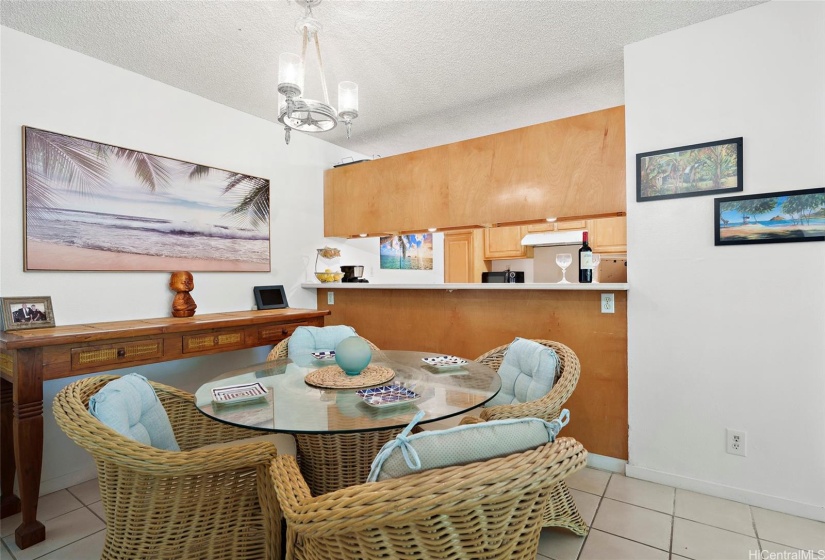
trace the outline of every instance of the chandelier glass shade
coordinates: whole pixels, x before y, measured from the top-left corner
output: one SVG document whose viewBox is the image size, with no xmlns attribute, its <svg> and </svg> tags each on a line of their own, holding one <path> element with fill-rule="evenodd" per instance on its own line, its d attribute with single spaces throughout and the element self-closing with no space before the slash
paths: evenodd
<svg viewBox="0 0 825 560">
<path fill-rule="evenodd" d="M 305 14 L 296 22 L 296 29 L 302 37 L 302 50 L 300 56 L 292 53 L 282 53 L 279 57 L 278 88 L 279 116 L 277 120 L 285 126 L 285 142 L 289 144 L 291 130 L 314 133 L 331 130 L 338 125 L 339 120 L 345 123 L 348 138 L 350 137 L 352 120 L 358 117 L 358 84 L 348 81 L 341 82 L 338 87 L 338 112 L 330 105 L 318 35 L 322 28 L 321 23 L 312 16 L 312 8 L 320 4 L 321 0 L 296 0 L 297 3 L 305 8 Z M 307 47 L 314 42 L 318 63 L 323 101 L 314 100 L 304 96 L 304 81 L 307 59 Z"/>
</svg>

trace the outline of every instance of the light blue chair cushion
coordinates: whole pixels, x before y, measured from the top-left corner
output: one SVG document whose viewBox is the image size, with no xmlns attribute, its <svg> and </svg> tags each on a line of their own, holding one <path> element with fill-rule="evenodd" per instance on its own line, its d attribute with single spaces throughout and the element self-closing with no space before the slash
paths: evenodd
<svg viewBox="0 0 825 560">
<path fill-rule="evenodd" d="M 569 420 L 569 411 L 565 408 L 558 419 L 549 422 L 536 418 L 498 420 L 459 426 L 443 430 L 423 431 L 409 436 L 412 427 L 423 417 L 424 412 L 420 411 L 409 425 L 393 440 L 384 445 L 373 462 L 367 482 L 374 482 L 403 476 L 424 470 L 471 463 L 508 455 L 536 448 L 546 443 L 554 441 L 560 430 Z"/>
<path fill-rule="evenodd" d="M 291 336 L 288 342 L 288 357 L 292 358 L 297 356 L 309 354 L 313 352 L 328 351 L 334 350 L 338 343 L 346 338 L 356 335 L 355 331 L 352 327 L 344 325 L 336 325 L 325 327 L 298 327 Z"/>
<path fill-rule="evenodd" d="M 144 444 L 160 449 L 175 451 L 180 451 L 165 409 L 146 378 L 135 373 L 131 373 L 108 383 L 90 399 L 89 410 L 92 415 L 104 424 L 123 435 Z"/>
<path fill-rule="evenodd" d="M 530 340 L 517 337 L 509 346 L 498 372 L 501 379 L 501 390 L 492 400 L 488 402 L 487 406 L 503 405 L 533 401 L 547 394 L 552 388 L 557 375 L 560 363 L 556 352 L 552 349 Z"/>
</svg>

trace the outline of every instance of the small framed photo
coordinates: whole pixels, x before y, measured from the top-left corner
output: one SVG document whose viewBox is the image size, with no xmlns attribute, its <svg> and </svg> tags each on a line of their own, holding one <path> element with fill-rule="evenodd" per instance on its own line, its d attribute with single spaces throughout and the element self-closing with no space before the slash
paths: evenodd
<svg viewBox="0 0 825 560">
<path fill-rule="evenodd" d="M 720 198 L 714 199 L 715 221 L 715 245 L 738 245 L 742 244 L 825 241 L 825 188 L 809 189 Z"/>
<path fill-rule="evenodd" d="M 728 192 L 743 191 L 743 137 L 636 154 L 636 166 L 637 202 L 707 195 Z"/>
<path fill-rule="evenodd" d="M 3 325 L 5 331 L 51 327 L 55 326 L 51 300 L 50 296 L 32 296 L 30 297 L 10 297 L 0 298 L 0 305 L 2 309 Z"/>
<path fill-rule="evenodd" d="M 258 310 L 287 308 L 288 304 L 283 285 L 274 285 L 272 286 L 258 286 L 254 287 L 254 296 Z"/>
</svg>

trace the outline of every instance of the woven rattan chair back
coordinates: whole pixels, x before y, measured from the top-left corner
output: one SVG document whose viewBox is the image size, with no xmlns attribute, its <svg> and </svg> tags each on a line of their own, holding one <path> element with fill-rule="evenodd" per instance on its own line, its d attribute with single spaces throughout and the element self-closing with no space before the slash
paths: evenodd
<svg viewBox="0 0 825 560">
<path fill-rule="evenodd" d="M 427 471 L 395 479 L 357 485 L 313 498 L 292 456 L 279 456 L 274 460 L 271 474 L 288 526 L 286 559 L 291 560 L 449 559 L 454 560 L 532 560 L 536 558 L 544 510 L 552 488 L 556 482 L 585 466 L 587 453 L 579 443 L 569 438 L 561 438 L 536 449 L 482 462 Z"/>
<path fill-rule="evenodd" d="M 88 411 L 89 399 L 116 376 L 106 375 L 81 379 L 62 389 L 54 399 L 53 409 L 58 425 L 72 440 L 91 454 L 95 460 L 107 528 L 102 559 L 176 559 L 275 560 L 280 557 L 280 512 L 268 474 L 272 459 L 278 455 L 274 445 L 267 442 L 241 444 L 213 450 L 198 450 L 203 445 L 227 442 L 255 436 L 256 432 L 215 422 L 196 410 L 192 395 L 158 383 L 152 384 L 169 417 L 181 452 L 160 450 L 123 436 L 98 421 Z"/>
<path fill-rule="evenodd" d="M 267 356 L 267 361 L 276 359 L 281 358 L 286 358 L 288 355 L 288 342 L 291 337 L 288 337 L 278 343 Z M 378 352 L 379 348 L 369 341 L 370 340 L 365 339 L 369 344 L 373 352 Z"/>
<path fill-rule="evenodd" d="M 550 421 L 558 417 L 563 406 L 573 392 L 579 380 L 581 369 L 579 360 L 575 353 L 568 347 L 561 343 L 553 341 L 536 339 L 532 341 L 555 350 L 560 362 L 560 373 L 551 390 L 544 396 L 536 400 L 517 404 L 493 406 L 486 408 L 479 414 L 483 420 L 535 417 Z M 497 372 L 509 347 L 508 344 L 493 349 L 478 357 L 475 361 L 486 364 Z"/>
</svg>

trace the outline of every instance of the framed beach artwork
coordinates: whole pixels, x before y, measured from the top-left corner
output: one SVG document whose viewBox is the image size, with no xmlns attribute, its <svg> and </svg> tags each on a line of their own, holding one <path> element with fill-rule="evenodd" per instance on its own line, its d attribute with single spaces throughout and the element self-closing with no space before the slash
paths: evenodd
<svg viewBox="0 0 825 560">
<path fill-rule="evenodd" d="M 818 241 L 825 241 L 825 188 L 809 189 L 720 198 L 715 198 L 715 245 L 734 245 L 758 243 L 772 243 Z"/>
<path fill-rule="evenodd" d="M 105 271 L 270 271 L 269 183 L 267 179 L 156 155 L 24 126 L 24 270 Z"/>
<path fill-rule="evenodd" d="M 51 300 L 50 296 L 31 296 L 25 297 L 0 298 L 0 305 L 3 322 L 3 330 L 7 331 L 38 328 L 55 326 Z"/>
<path fill-rule="evenodd" d="M 743 137 L 691 145 L 637 154 L 636 163 L 637 202 L 707 195 L 728 192 L 743 191 L 743 169 L 742 165 Z"/>
<path fill-rule="evenodd" d="M 433 270 L 433 238 L 432 234 L 413 234 L 380 237 L 380 269 L 417 270 Z"/>
</svg>

